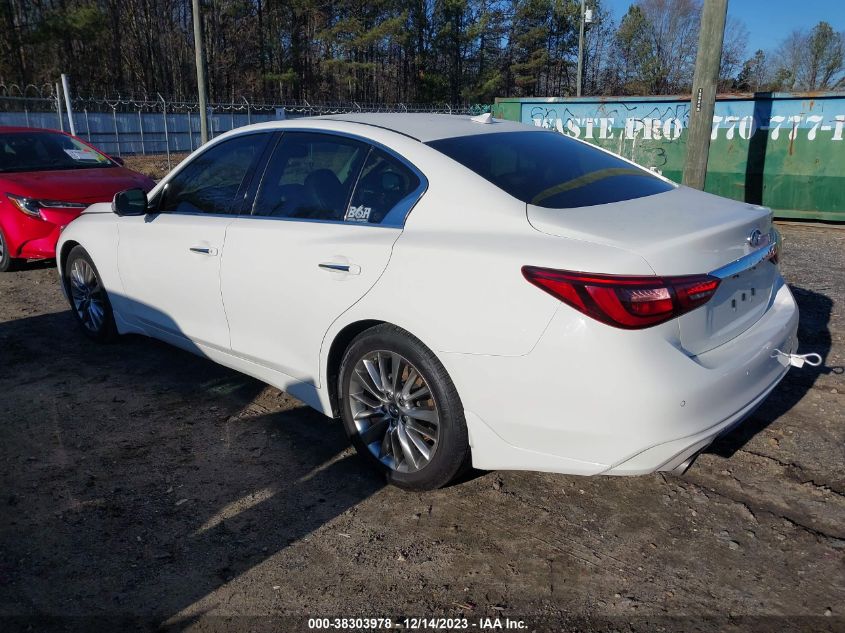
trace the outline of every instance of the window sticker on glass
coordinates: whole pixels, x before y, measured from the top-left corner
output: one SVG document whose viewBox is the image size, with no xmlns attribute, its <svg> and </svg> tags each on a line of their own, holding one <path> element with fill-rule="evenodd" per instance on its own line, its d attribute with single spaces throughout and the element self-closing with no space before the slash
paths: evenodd
<svg viewBox="0 0 845 633">
<path fill-rule="evenodd" d="M 78 160 L 98 161 L 99 159 L 98 155 L 94 151 L 86 149 L 64 149 L 65 153 L 73 159 Z"/>
<path fill-rule="evenodd" d="M 344 219 L 351 222 L 361 222 L 365 223 L 369 222 L 370 216 L 372 211 L 371 207 L 367 207 L 363 205 L 357 206 L 351 205 L 348 210 Z"/>
</svg>

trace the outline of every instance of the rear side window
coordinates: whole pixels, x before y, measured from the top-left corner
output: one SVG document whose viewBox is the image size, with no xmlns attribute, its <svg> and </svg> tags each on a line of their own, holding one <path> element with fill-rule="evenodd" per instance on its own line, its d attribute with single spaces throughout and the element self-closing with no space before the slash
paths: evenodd
<svg viewBox="0 0 845 633">
<path fill-rule="evenodd" d="M 623 201 L 671 191 L 674 187 L 647 171 L 612 155 L 553 131 L 514 132 L 488 133 L 430 141 L 429 145 L 475 172 L 522 202 L 546 208 L 575 208 Z"/>
<path fill-rule="evenodd" d="M 345 218 L 347 222 L 380 223 L 401 226 L 410 208 L 417 199 L 417 191 L 421 184 L 419 177 L 400 161 L 379 149 L 372 148 L 360 176 L 351 202 Z"/>
<path fill-rule="evenodd" d="M 316 133 L 289 132 L 283 135 L 268 163 L 254 207 L 254 214 L 274 217 L 319 220 L 343 221 L 347 212 L 347 205 L 369 149 L 366 144 L 351 139 Z"/>
</svg>

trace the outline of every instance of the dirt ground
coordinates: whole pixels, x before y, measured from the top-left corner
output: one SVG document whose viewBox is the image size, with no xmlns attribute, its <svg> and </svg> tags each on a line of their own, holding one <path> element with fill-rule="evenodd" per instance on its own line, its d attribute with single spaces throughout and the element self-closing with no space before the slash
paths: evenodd
<svg viewBox="0 0 845 633">
<path fill-rule="evenodd" d="M 172 153 L 170 157 L 170 166 L 169 168 L 166 154 L 156 154 L 123 156 L 125 167 L 141 173 L 157 181 L 164 177 L 170 170 L 174 168 L 189 155 L 186 153 Z"/>
<path fill-rule="evenodd" d="M 138 336 L 103 347 L 79 334 L 59 290 L 54 265 L 42 264 L 0 278 L 0 627 L 6 630 L 152 630 L 161 625 L 188 630 L 308 630 L 306 617 L 466 616 L 471 631 L 483 617 L 522 618 L 527 630 L 766 630 L 845 630 L 845 281 L 845 229 L 785 224 L 784 272 L 801 307 L 800 351 L 821 353 L 826 368 L 793 370 L 752 418 L 701 456 L 683 478 L 661 474 L 631 478 L 586 478 L 526 472 L 482 472 L 434 493 L 409 493 L 384 486 L 349 449 L 340 424 L 313 412 L 285 394 L 208 361 Z"/>
</svg>

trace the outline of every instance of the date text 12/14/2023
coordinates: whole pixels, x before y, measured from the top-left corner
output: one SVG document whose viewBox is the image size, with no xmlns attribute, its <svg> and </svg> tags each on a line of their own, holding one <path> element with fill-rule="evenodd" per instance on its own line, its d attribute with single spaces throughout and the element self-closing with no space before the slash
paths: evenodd
<svg viewBox="0 0 845 633">
<path fill-rule="evenodd" d="M 310 630 L 341 630 L 354 631 L 377 630 L 390 630 L 394 629 L 426 631 L 455 631 L 472 630 L 481 632 L 511 630 L 526 630 L 528 626 L 524 619 L 505 617 L 479 617 L 474 619 L 459 617 L 408 617 L 392 618 L 370 617 L 353 617 L 349 618 L 309 618 L 307 623 Z"/>
</svg>

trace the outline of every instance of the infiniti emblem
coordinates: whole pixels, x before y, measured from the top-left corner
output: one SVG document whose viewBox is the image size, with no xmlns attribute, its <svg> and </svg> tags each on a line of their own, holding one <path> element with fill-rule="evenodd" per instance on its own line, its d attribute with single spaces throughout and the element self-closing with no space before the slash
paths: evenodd
<svg viewBox="0 0 845 633">
<path fill-rule="evenodd" d="M 747 241 L 750 246 L 754 247 L 758 246 L 761 242 L 763 237 L 763 232 L 759 229 L 755 228 L 749 235 L 747 238 Z"/>
</svg>

